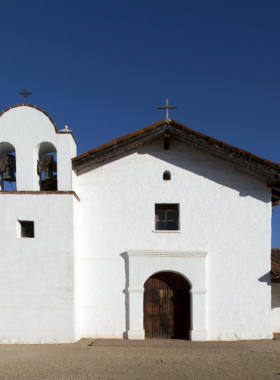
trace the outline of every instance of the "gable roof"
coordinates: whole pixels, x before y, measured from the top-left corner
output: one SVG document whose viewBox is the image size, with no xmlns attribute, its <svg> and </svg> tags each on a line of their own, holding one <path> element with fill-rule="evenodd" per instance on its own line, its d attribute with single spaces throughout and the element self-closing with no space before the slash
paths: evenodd
<svg viewBox="0 0 280 380">
<path fill-rule="evenodd" d="M 280 249 L 272 249 L 271 252 L 271 270 L 273 276 L 274 274 L 274 277 L 280 277 Z"/>
<path fill-rule="evenodd" d="M 144 128 L 115 139 L 105 144 L 79 155 L 72 159 L 72 168 L 78 171 L 84 168 L 132 149 L 151 141 L 161 138 L 168 139 L 173 138 L 196 147 L 214 155 L 219 158 L 229 161 L 234 164 L 238 165 L 265 176 L 268 180 L 268 186 L 273 187 L 273 198 L 272 200 L 274 205 L 280 203 L 280 164 L 271 161 L 257 156 L 249 152 L 204 134 L 191 129 L 184 125 L 174 120 L 169 120 L 163 119 Z"/>
</svg>

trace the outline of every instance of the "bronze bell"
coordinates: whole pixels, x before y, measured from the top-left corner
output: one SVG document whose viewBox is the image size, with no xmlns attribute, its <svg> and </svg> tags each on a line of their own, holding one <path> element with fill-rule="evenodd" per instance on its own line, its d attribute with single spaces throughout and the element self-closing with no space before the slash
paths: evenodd
<svg viewBox="0 0 280 380">
<path fill-rule="evenodd" d="M 42 180 L 51 180 L 56 179 L 56 176 L 54 176 L 51 168 L 46 168 L 44 178 L 43 176 Z"/>
<path fill-rule="evenodd" d="M 12 166 L 8 164 L 6 167 L 5 172 L 5 174 L 3 178 L 2 179 L 3 181 L 12 182 L 16 182 L 16 179 L 13 171 L 11 167 Z"/>
</svg>

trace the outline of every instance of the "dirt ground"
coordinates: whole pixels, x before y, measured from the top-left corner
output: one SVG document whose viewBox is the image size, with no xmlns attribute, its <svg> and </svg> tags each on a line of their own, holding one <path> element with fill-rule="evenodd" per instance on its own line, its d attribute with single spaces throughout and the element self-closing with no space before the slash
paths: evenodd
<svg viewBox="0 0 280 380">
<path fill-rule="evenodd" d="M 123 340 L 97 340 L 83 339 L 75 344 L 45 345 L 0 345 L 0 379 L 107 379 L 177 379 L 280 379 L 280 340 L 247 341 L 235 342 L 212 342 L 164 341 L 148 340 L 140 342 Z"/>
</svg>

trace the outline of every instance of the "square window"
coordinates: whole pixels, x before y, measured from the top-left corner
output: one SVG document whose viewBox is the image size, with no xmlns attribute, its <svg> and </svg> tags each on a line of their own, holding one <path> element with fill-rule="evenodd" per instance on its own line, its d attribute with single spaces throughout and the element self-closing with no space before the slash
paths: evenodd
<svg viewBox="0 0 280 380">
<path fill-rule="evenodd" d="M 170 231 L 179 230 L 179 205 L 177 204 L 156 204 L 155 207 L 155 230 L 165 230 Z"/>
<path fill-rule="evenodd" d="M 32 221 L 19 221 L 19 222 L 21 226 L 21 237 L 26 238 L 34 238 L 34 222 Z"/>
</svg>

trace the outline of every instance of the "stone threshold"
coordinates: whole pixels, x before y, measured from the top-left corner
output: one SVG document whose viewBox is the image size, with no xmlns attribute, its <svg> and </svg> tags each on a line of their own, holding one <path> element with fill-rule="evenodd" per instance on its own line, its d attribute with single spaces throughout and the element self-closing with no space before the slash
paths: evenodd
<svg viewBox="0 0 280 380">
<path fill-rule="evenodd" d="M 111 346 L 134 347 L 170 347 L 179 348 L 183 347 L 188 348 L 243 348 L 246 341 L 208 341 L 202 342 L 186 340 L 174 339 L 151 339 L 139 340 L 117 339 L 97 339 L 92 341 L 87 345 L 91 347 L 104 346 Z M 80 342 L 81 342 L 85 339 L 81 339 Z M 89 339 L 86 340 L 89 342 Z"/>
</svg>

